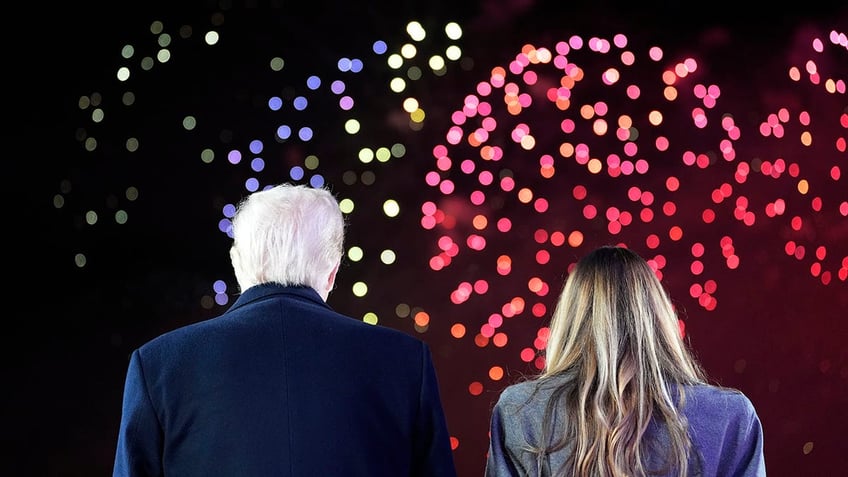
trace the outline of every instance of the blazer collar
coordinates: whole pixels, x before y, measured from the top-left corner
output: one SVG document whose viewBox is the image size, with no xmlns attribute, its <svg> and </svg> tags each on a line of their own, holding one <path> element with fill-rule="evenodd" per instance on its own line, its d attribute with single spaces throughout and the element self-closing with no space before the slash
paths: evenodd
<svg viewBox="0 0 848 477">
<path fill-rule="evenodd" d="M 253 286 L 244 291 L 238 296 L 231 309 L 236 309 L 256 301 L 274 297 L 281 297 L 285 296 L 297 298 L 313 302 L 322 306 L 330 308 L 321 297 L 313 288 L 306 286 L 285 286 L 274 283 L 267 283 Z"/>
</svg>

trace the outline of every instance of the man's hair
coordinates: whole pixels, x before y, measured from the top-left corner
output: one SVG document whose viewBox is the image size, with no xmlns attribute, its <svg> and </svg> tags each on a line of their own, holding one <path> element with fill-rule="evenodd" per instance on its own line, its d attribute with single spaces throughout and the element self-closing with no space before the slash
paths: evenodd
<svg viewBox="0 0 848 477">
<path fill-rule="evenodd" d="M 644 259 L 629 249 L 615 246 L 605 246 L 594 250 L 578 262 L 567 279 L 552 318 L 549 338 L 546 347 L 546 367 L 540 379 L 566 375 L 566 384 L 556 392 L 547 409 L 548 417 L 560 406 L 565 406 L 566 435 L 553 436 L 552 418 L 544 421 L 543 442 L 556 442 L 553 447 L 538 449 L 541 455 L 566 446 L 571 449 L 567 475 L 645 475 L 650 470 L 643 468 L 649 454 L 665 454 L 665 470 L 686 476 L 691 445 L 685 416 L 678 410 L 683 403 L 683 385 L 704 383 L 705 375 L 683 342 L 675 309 L 654 271 Z M 668 431 L 669 441 L 662 450 L 642 440 L 651 419 L 662 422 Z"/>
<path fill-rule="evenodd" d="M 252 286 L 267 283 L 276 283 L 287 286 L 308 286 L 314 288 L 326 299 L 328 277 L 342 260 L 345 223 L 336 198 L 329 190 L 302 185 L 282 184 L 251 194 L 240 203 L 232 220 L 233 234 L 233 243 L 230 254 L 237 281 L 242 292 Z"/>
</svg>

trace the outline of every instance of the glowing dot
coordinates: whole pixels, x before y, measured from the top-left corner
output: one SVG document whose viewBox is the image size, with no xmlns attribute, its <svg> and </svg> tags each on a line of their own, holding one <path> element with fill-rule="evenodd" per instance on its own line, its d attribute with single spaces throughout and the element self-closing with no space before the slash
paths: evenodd
<svg viewBox="0 0 848 477">
<path fill-rule="evenodd" d="M 451 328 L 451 334 L 453 337 L 458 339 L 464 337 L 466 333 L 466 328 L 464 324 L 460 323 L 455 323 Z"/>
<path fill-rule="evenodd" d="M 578 200 L 582 200 L 586 198 L 587 194 L 587 190 L 583 185 L 579 185 L 574 187 L 572 193 L 573 193 L 573 197 Z"/>
<path fill-rule="evenodd" d="M 371 312 L 368 312 L 363 316 L 362 321 L 369 324 L 375 325 L 379 322 L 378 317 L 375 313 Z"/>
<path fill-rule="evenodd" d="M 389 217 L 395 217 L 399 214 L 400 210 L 399 204 L 393 199 L 388 199 L 383 204 L 383 210 L 385 214 Z"/>
<path fill-rule="evenodd" d="M 498 366 L 492 366 L 489 370 L 489 377 L 493 380 L 497 381 L 503 378 L 504 372 L 502 367 Z"/>
<path fill-rule="evenodd" d="M 584 238 L 583 233 L 578 230 L 575 230 L 570 233 L 568 237 L 568 243 L 570 247 L 576 248 L 583 244 Z"/>
<path fill-rule="evenodd" d="M 534 233 L 534 239 L 537 243 L 541 244 L 545 242 L 547 240 L 548 236 L 547 231 L 543 229 L 537 229 Z"/>
<path fill-rule="evenodd" d="M 489 316 L 487 322 L 493 329 L 499 328 L 503 323 L 503 316 L 497 313 L 494 313 Z"/>
<path fill-rule="evenodd" d="M 554 232 L 550 235 L 550 240 L 551 244 L 558 247 L 564 244 L 565 242 L 565 236 L 562 232 L 558 231 Z"/>
<path fill-rule="evenodd" d="M 740 260 L 738 256 L 734 254 L 733 254 L 729 256 L 728 256 L 726 262 L 727 260 L 727 266 L 731 269 L 737 269 L 740 263 Z"/>
<path fill-rule="evenodd" d="M 497 260 L 497 270 L 499 274 L 504 275 L 510 274 L 511 266 L 512 262 L 510 257 L 506 255 L 501 255 Z"/>
<path fill-rule="evenodd" d="M 430 318 L 428 313 L 420 311 L 414 315 L 414 320 L 415 324 L 421 327 L 425 327 L 425 326 L 429 325 Z"/>
<path fill-rule="evenodd" d="M 704 266 L 702 262 L 698 260 L 696 260 L 691 263 L 690 269 L 691 273 L 695 275 L 699 275 L 703 272 L 704 268 Z"/>
<path fill-rule="evenodd" d="M 538 277 L 534 277 L 529 280 L 528 285 L 528 289 L 533 292 L 537 292 L 541 290 L 543 285 L 543 281 L 539 278 Z"/>
<path fill-rule="evenodd" d="M 803 446 L 802 451 L 804 455 L 807 455 L 811 453 L 815 444 L 811 441 L 807 441 Z"/>
<path fill-rule="evenodd" d="M 352 261 L 356 262 L 360 261 L 363 257 L 364 253 L 360 247 L 356 246 L 351 246 L 348 251 L 348 258 Z"/>
<path fill-rule="evenodd" d="M 703 289 L 701 285 L 696 283 L 690 286 L 690 288 L 689 292 L 691 297 L 696 298 L 700 297 L 703 293 Z"/>
<path fill-rule="evenodd" d="M 653 249 L 657 248 L 659 246 L 660 242 L 660 237 L 655 234 L 650 234 L 646 239 L 646 244 L 648 248 Z"/>
<path fill-rule="evenodd" d="M 367 285 L 363 282 L 360 281 L 353 284 L 352 289 L 353 294 L 358 297 L 362 297 L 366 295 L 367 293 Z"/>
<path fill-rule="evenodd" d="M 477 396 L 481 394 L 483 390 L 483 384 L 477 381 L 473 381 L 469 386 L 468 389 L 470 394 L 474 396 Z"/>
<path fill-rule="evenodd" d="M 389 265 L 394 263 L 396 259 L 396 255 L 394 251 L 387 249 L 381 252 L 380 258 L 383 264 Z"/>
<path fill-rule="evenodd" d="M 673 241 L 677 241 L 681 239 L 683 235 L 683 231 L 681 227 L 675 225 L 670 228 L 669 232 L 669 236 Z"/>
</svg>

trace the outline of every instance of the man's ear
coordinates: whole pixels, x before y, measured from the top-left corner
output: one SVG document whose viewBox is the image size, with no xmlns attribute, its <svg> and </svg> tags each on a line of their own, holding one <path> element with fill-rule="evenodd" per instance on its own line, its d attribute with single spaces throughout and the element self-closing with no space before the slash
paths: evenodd
<svg viewBox="0 0 848 477">
<path fill-rule="evenodd" d="M 328 295 L 330 293 L 329 292 L 333 290 L 335 283 L 336 276 L 339 268 L 340 264 L 336 264 L 336 265 L 329 274 L 326 286 L 326 291 Z"/>
</svg>

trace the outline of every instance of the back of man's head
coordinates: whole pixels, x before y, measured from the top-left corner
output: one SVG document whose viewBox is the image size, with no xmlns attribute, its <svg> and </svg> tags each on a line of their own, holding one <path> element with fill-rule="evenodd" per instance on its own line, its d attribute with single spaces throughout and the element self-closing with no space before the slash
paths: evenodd
<svg viewBox="0 0 848 477">
<path fill-rule="evenodd" d="M 338 202 L 329 190 L 301 185 L 283 184 L 253 193 L 240 203 L 233 218 L 233 244 L 230 254 L 237 281 L 242 292 L 253 285 L 268 283 L 311 286 L 326 299 L 333 281 L 334 273 L 342 257 L 345 224 Z"/>
</svg>

